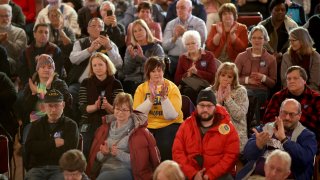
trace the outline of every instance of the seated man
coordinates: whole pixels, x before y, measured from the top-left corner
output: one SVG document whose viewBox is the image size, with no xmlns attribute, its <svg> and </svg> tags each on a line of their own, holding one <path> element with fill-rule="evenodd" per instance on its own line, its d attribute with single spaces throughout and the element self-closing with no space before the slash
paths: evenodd
<svg viewBox="0 0 320 180">
<path fill-rule="evenodd" d="M 314 158 L 317 151 L 317 146 L 315 134 L 302 125 L 299 121 L 302 113 L 301 109 L 301 105 L 296 99 L 286 99 L 281 104 L 279 115 L 274 122 L 266 124 L 262 127 L 260 126 L 253 130 L 255 134 L 248 141 L 243 152 L 244 158 L 248 160 L 248 162 L 242 170 L 237 175 L 236 179 L 246 179 L 252 175 L 257 175 L 264 176 L 264 165 L 265 159 L 270 153 L 276 149 L 279 149 L 288 152 L 292 159 L 291 172 L 290 179 L 312 179 L 313 171 L 314 167 L 313 166 Z"/>
<path fill-rule="evenodd" d="M 172 149 L 173 160 L 177 162 L 188 179 L 216 179 L 223 178 L 228 179 L 233 177 L 230 174 L 238 157 L 240 149 L 239 150 L 240 144 L 238 134 L 230 119 L 230 117 L 226 109 L 216 103 L 216 99 L 212 90 L 201 90 L 197 99 L 197 106 L 196 110 L 180 127 L 176 135 Z"/>
<path fill-rule="evenodd" d="M 205 23 L 203 20 L 191 14 L 192 10 L 192 4 L 191 0 L 179 0 L 176 5 L 177 17 L 169 22 L 166 26 L 164 33 L 162 46 L 169 56 L 171 60 L 170 68 L 169 70 L 172 80 L 175 74 L 178 62 L 179 56 L 187 51 L 182 44 L 182 35 L 188 30 L 194 30 L 198 31 L 201 37 L 201 46 L 204 44 L 207 36 L 207 31 Z"/>
<path fill-rule="evenodd" d="M 63 96 L 58 90 L 52 89 L 47 92 L 44 99 L 45 105 L 45 110 L 47 115 L 36 121 L 32 123 L 31 128 L 28 135 L 25 146 L 26 150 L 26 169 L 30 169 L 29 170 L 26 175 L 26 179 L 64 179 L 60 169 L 59 164 L 59 159 L 63 153 L 71 149 L 76 149 L 78 144 L 79 134 L 77 125 L 74 121 L 67 117 L 63 116 L 63 110 L 65 105 L 64 101 Z"/>
<path fill-rule="evenodd" d="M 309 88 L 306 84 L 308 78 L 307 74 L 305 70 L 299 66 L 292 66 L 287 70 L 286 74 L 287 88 L 284 89 L 274 94 L 271 99 L 264 114 L 263 123 L 272 122 L 276 119 L 274 118 L 279 115 L 279 111 L 281 102 L 287 98 L 291 98 L 295 99 L 301 103 L 302 110 L 301 115 L 300 122 L 310 130 L 316 134 L 317 141 L 319 146 L 320 142 L 320 94 L 317 92 Z"/>
<path fill-rule="evenodd" d="M 0 23 L 0 45 L 2 45 L 6 50 L 8 54 L 9 61 L 11 73 L 14 74 L 16 73 L 18 67 L 18 63 L 21 53 L 21 51 L 25 49 L 27 45 L 27 39 L 26 34 L 23 29 L 17 27 L 12 25 L 11 21 L 12 19 L 12 9 L 10 5 L 6 4 L 2 4 L 1 6 L 0 4 L 0 18 L 1 16 Z"/>
<path fill-rule="evenodd" d="M 28 79 L 31 78 L 36 71 L 36 64 L 37 66 L 36 58 L 42 54 L 46 54 L 51 56 L 54 61 L 55 65 L 55 72 L 57 72 L 58 73 L 60 77 L 64 77 L 64 62 L 61 55 L 61 50 L 56 44 L 49 42 L 50 26 L 47 24 L 39 23 L 41 24 L 37 24 L 34 28 L 33 37 L 34 35 L 34 40 L 25 50 L 23 49 L 22 55 L 20 59 L 19 76 L 24 86 L 27 82 L 28 84 Z"/>
<path fill-rule="evenodd" d="M 291 158 L 289 154 L 287 152 L 283 151 L 277 149 L 277 150 L 272 151 L 270 154 L 266 159 L 265 165 L 264 168 L 265 176 L 265 180 L 284 180 L 290 175 L 291 171 L 290 172 L 291 162 Z"/>
</svg>

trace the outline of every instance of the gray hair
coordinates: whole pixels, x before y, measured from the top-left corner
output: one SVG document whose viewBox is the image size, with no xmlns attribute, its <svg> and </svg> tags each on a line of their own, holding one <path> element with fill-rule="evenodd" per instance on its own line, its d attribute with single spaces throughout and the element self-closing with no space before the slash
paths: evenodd
<svg viewBox="0 0 320 180">
<path fill-rule="evenodd" d="M 268 164 L 271 158 L 275 157 L 279 157 L 280 159 L 285 161 L 287 166 L 286 168 L 289 172 L 290 171 L 291 163 L 291 159 L 290 155 L 287 152 L 277 149 L 273 151 L 267 156 L 265 163 L 266 164 Z"/>
<path fill-rule="evenodd" d="M 254 26 L 249 33 L 248 38 L 251 43 L 251 39 L 254 32 L 258 30 L 262 32 L 263 34 L 264 40 L 267 42 L 271 41 L 270 40 L 269 36 L 267 31 L 263 25 L 256 25 L 258 26 Z"/>
<path fill-rule="evenodd" d="M 5 11 L 9 12 L 10 16 L 12 16 L 12 7 L 8 4 L 4 4 L 0 5 L 0 10 L 7 10 Z"/>
<path fill-rule="evenodd" d="M 298 112 L 300 115 L 301 111 L 301 104 L 296 100 L 292 98 L 288 98 L 286 99 L 281 103 L 280 110 L 284 108 L 283 107 L 287 102 L 291 102 L 295 103 L 298 109 Z"/>
<path fill-rule="evenodd" d="M 103 1 L 100 6 L 100 8 L 101 8 L 106 5 L 110 5 L 109 6 L 113 13 L 115 12 L 115 6 L 112 2 L 108 1 Z"/>
<path fill-rule="evenodd" d="M 201 46 L 201 37 L 199 32 L 195 30 L 189 30 L 185 32 L 182 37 L 182 42 L 185 48 L 186 46 L 186 40 L 190 38 L 192 38 L 196 40 L 198 48 L 202 47 Z"/>
</svg>

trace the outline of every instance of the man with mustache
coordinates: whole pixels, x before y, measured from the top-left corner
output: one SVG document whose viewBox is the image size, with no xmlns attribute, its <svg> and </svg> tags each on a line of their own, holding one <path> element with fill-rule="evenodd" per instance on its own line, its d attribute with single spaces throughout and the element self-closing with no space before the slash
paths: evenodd
<svg viewBox="0 0 320 180">
<path fill-rule="evenodd" d="M 296 99 L 287 99 L 282 102 L 279 113 L 279 116 L 275 116 L 275 122 L 265 124 L 262 128 L 261 126 L 253 129 L 254 134 L 248 141 L 244 149 L 243 154 L 244 158 L 249 161 L 242 170 L 237 175 L 236 179 L 246 179 L 251 176 L 264 176 L 264 164 L 267 156 L 276 149 L 278 149 L 288 152 L 292 159 L 291 172 L 289 179 L 312 179 L 313 171 L 314 167 L 313 166 L 314 158 L 317 151 L 317 146 L 315 134 L 302 125 L 299 121 L 302 113 L 301 109 L 301 105 Z"/>
<path fill-rule="evenodd" d="M 172 150 L 173 160 L 177 162 L 188 179 L 200 180 L 215 179 L 233 179 L 230 173 L 234 167 L 240 151 L 239 138 L 238 134 L 230 119 L 230 116 L 226 110 L 226 109 L 216 103 L 216 99 L 212 90 L 203 90 L 198 94 L 196 111 L 180 126 L 175 138 Z"/>
</svg>

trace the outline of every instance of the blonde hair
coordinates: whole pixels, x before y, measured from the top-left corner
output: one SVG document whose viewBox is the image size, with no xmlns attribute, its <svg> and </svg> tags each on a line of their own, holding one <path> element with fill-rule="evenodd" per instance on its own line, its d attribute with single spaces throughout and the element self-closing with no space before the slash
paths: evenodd
<svg viewBox="0 0 320 180">
<path fill-rule="evenodd" d="M 113 63 L 109 58 L 109 57 L 102 53 L 98 52 L 94 54 L 90 57 L 89 63 L 90 65 L 89 73 L 89 77 L 91 77 L 95 75 L 93 72 L 92 64 L 92 60 L 95 58 L 99 58 L 101 60 L 106 64 L 107 68 L 107 73 L 106 71 L 107 76 L 111 76 L 115 74 L 116 73 L 116 69 Z"/>
<path fill-rule="evenodd" d="M 185 177 L 182 171 L 179 166 L 175 161 L 170 160 L 166 160 L 162 162 L 156 169 L 153 176 L 153 180 L 157 180 L 157 178 L 160 172 L 165 176 L 168 178 L 166 179 L 175 180 L 185 180 Z"/>
<path fill-rule="evenodd" d="M 231 89 L 236 89 L 241 86 L 239 82 L 238 68 L 237 67 L 234 63 L 229 62 L 225 62 L 221 64 L 218 69 L 215 76 L 215 82 L 212 88 L 214 89 L 212 90 L 218 90 L 220 84 L 219 80 L 219 76 L 223 73 L 221 72 L 229 71 L 231 70 L 233 74 L 233 80 L 231 84 Z"/>
<path fill-rule="evenodd" d="M 133 99 L 131 95 L 131 94 L 123 92 L 121 92 L 117 94 L 114 100 L 113 104 L 113 108 L 116 108 L 116 106 L 120 106 L 125 104 L 128 105 L 131 112 L 133 111 Z"/>
<path fill-rule="evenodd" d="M 132 25 L 131 32 L 133 38 L 131 38 L 131 43 L 132 45 L 136 45 L 137 43 L 137 41 L 134 35 L 134 30 L 135 26 L 139 25 L 146 31 L 147 37 L 147 41 L 148 43 L 152 43 L 156 41 L 156 40 L 149 28 L 145 21 L 142 19 L 138 19 L 134 21 Z"/>
</svg>

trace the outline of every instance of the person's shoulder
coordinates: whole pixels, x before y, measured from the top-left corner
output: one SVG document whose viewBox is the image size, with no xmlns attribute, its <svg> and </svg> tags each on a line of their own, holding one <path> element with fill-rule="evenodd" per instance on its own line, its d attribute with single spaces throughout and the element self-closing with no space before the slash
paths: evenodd
<svg viewBox="0 0 320 180">
<path fill-rule="evenodd" d="M 77 126 L 77 123 L 72 119 L 66 116 L 62 116 L 61 118 L 63 119 L 63 123 L 66 124 L 72 125 L 73 126 Z"/>
</svg>

